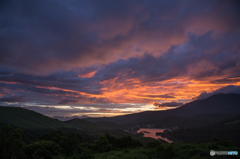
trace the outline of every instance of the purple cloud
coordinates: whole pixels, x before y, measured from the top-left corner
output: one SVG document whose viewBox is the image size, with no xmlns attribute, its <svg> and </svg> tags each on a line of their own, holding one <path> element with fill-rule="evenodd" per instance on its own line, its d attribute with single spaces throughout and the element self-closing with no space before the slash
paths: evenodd
<svg viewBox="0 0 240 159">
<path fill-rule="evenodd" d="M 0 102 L 7 104 L 13 102 L 23 105 L 27 102 L 35 105 L 45 105 L 54 106 L 58 105 L 83 106 L 88 107 L 90 103 L 96 108 L 120 108 L 133 107 L 133 105 L 120 105 L 124 103 L 149 103 L 154 98 L 161 98 L 167 103 L 172 99 L 180 101 L 189 101 L 194 96 L 198 95 L 204 90 L 216 90 L 211 93 L 203 93 L 198 97 L 200 99 L 215 93 L 232 93 L 237 92 L 240 74 L 240 29 L 239 24 L 240 16 L 239 1 L 196 1 L 189 3 L 189 1 L 160 1 L 154 0 L 146 1 L 128 0 L 114 1 L 109 0 L 103 1 L 95 0 L 89 1 L 85 0 L 79 1 L 50 0 L 45 1 L 9 0 L 1 2 L 0 11 Z M 205 84 L 206 88 L 197 87 L 198 84 Z M 54 113 L 55 110 L 48 109 L 47 111 Z M 105 107 L 98 106 L 105 103 Z M 230 84 L 233 86 L 225 86 Z"/>
</svg>

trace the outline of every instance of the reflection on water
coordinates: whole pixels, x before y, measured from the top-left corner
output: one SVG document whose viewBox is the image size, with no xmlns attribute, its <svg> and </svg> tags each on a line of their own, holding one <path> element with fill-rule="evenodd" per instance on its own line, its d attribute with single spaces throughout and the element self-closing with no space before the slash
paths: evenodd
<svg viewBox="0 0 240 159">
<path fill-rule="evenodd" d="M 142 128 L 138 130 L 138 133 L 142 132 L 144 135 L 144 137 L 150 137 L 155 139 L 159 139 L 169 142 L 167 143 L 172 143 L 172 141 L 167 139 L 168 138 L 164 138 L 160 136 L 157 136 L 156 133 L 158 132 L 162 132 L 167 129 L 156 129 L 146 128 Z"/>
</svg>

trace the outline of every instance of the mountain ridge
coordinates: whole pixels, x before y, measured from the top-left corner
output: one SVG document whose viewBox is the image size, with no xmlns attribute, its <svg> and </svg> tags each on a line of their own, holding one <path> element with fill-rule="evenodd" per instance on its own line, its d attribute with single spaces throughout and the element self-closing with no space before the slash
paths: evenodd
<svg viewBox="0 0 240 159">
<path fill-rule="evenodd" d="M 113 122 L 117 124 L 136 124 L 146 122 L 151 122 L 162 119 L 165 117 L 170 116 L 191 116 L 204 114 L 219 113 L 239 113 L 240 111 L 240 94 L 230 93 L 232 94 L 216 94 L 209 97 L 205 99 L 197 100 L 193 101 L 182 106 L 178 108 L 169 110 L 161 111 L 148 111 L 120 116 L 105 118 L 87 118 L 84 120 L 92 121 L 90 122 L 104 121 L 109 122 Z"/>
<path fill-rule="evenodd" d="M 26 109 L 19 107 L 8 107 L 0 106 L 0 123 L 5 124 L 13 125 L 24 128 L 68 128 L 93 129 L 100 129 L 108 127 L 117 127 L 121 125 L 130 124 L 136 124 L 150 122 L 156 122 L 161 120 L 164 118 L 172 116 L 181 117 L 194 116 L 208 114 L 219 114 L 223 113 L 230 114 L 236 114 L 240 113 L 240 94 L 217 94 L 202 100 L 196 100 L 186 104 L 178 108 L 164 111 L 148 111 L 137 113 L 119 116 L 114 117 L 94 118 L 77 119 L 73 119 L 63 122 L 49 117 L 31 110 Z M 97 123 L 90 123 L 95 122 Z"/>
<path fill-rule="evenodd" d="M 58 119 L 54 119 L 32 110 L 27 109 L 20 107 L 12 107 L 0 106 L 0 124 L 3 125 L 10 125 L 21 128 L 30 129 L 51 129 L 72 128 L 84 130 L 100 130 L 105 129 L 105 128 L 97 124 L 87 121 L 83 119 L 72 119 L 66 122 L 60 121 Z"/>
</svg>

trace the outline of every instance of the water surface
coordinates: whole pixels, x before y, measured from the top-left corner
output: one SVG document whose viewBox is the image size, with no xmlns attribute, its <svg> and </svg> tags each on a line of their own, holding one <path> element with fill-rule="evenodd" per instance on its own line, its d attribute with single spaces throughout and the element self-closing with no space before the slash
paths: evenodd
<svg viewBox="0 0 240 159">
<path fill-rule="evenodd" d="M 142 128 L 138 130 L 138 133 L 142 132 L 144 135 L 143 137 L 150 137 L 155 139 L 159 139 L 169 142 L 167 143 L 172 143 L 172 141 L 167 139 L 168 138 L 164 138 L 160 136 L 157 136 L 156 133 L 158 132 L 162 132 L 167 129 L 158 129 L 146 128 Z"/>
</svg>

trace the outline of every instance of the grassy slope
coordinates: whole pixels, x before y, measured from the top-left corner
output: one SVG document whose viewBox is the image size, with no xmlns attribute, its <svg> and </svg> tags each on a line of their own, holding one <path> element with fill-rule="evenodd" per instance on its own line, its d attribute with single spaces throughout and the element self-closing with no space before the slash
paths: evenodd
<svg viewBox="0 0 240 159">
<path fill-rule="evenodd" d="M 69 127 L 68 125 L 55 119 L 48 117 L 36 112 L 29 110 L 21 108 L 15 107 L 4 107 L 0 106 L 0 122 L 6 124 L 12 125 L 23 128 L 54 128 Z"/>
<path fill-rule="evenodd" d="M 0 106 L 0 121 L 1 125 L 6 125 L 4 124 L 13 125 L 17 127 L 29 129 L 46 129 L 50 128 L 54 129 L 59 128 L 80 128 L 83 130 L 96 130 L 105 129 L 102 127 L 97 125 L 97 124 L 87 121 L 79 119 L 74 119 L 70 121 L 66 122 L 62 122 L 58 120 L 48 117 L 36 112 L 29 110 L 21 108 L 15 107 L 6 107 Z"/>
</svg>

